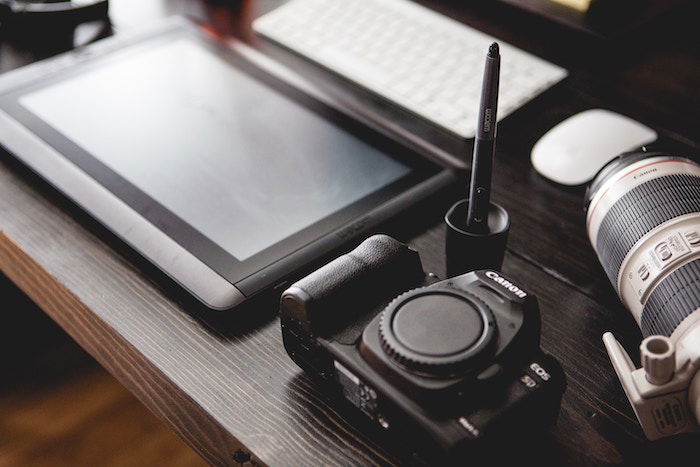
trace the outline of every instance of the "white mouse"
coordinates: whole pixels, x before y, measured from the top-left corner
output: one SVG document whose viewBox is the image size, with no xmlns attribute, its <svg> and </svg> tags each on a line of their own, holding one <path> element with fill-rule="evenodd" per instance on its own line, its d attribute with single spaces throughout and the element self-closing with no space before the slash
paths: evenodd
<svg viewBox="0 0 700 467">
<path fill-rule="evenodd" d="M 657 139 L 657 132 L 627 117 L 602 109 L 592 109 L 577 114 L 562 122 L 550 130 L 534 145 L 531 155 L 532 164 L 536 171 L 546 178 L 563 185 L 579 185 L 591 180 L 602 167 L 619 154 L 653 142 Z"/>
</svg>

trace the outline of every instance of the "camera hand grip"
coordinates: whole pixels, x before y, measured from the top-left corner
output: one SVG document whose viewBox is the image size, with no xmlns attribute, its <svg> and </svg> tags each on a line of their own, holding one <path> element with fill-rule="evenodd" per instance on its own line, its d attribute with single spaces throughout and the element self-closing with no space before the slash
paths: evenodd
<svg viewBox="0 0 700 467">
<path fill-rule="evenodd" d="M 386 235 L 374 235 L 363 242 L 356 248 L 350 252 L 337 258 L 294 284 L 283 293 L 281 301 L 281 314 L 283 319 L 288 318 L 295 319 L 302 328 L 315 334 L 322 335 L 346 324 L 357 315 L 357 311 L 368 310 L 372 303 L 388 299 L 420 282 L 425 276 L 418 253 L 402 243 Z"/>
</svg>

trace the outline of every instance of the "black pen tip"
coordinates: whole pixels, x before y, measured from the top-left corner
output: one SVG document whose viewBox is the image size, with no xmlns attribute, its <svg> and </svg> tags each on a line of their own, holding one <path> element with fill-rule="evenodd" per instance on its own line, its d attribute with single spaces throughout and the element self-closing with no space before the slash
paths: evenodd
<svg viewBox="0 0 700 467">
<path fill-rule="evenodd" d="M 488 56 L 492 58 L 496 58 L 499 54 L 499 48 L 498 43 L 495 42 L 490 45 L 488 53 Z"/>
</svg>

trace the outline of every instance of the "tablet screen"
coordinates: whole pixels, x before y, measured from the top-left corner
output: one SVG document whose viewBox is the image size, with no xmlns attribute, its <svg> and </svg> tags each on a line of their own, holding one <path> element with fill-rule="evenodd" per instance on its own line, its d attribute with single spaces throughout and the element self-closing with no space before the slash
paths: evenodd
<svg viewBox="0 0 700 467">
<path fill-rule="evenodd" d="M 252 283 L 257 273 L 287 257 L 323 240 L 332 246 L 382 216 L 394 200 L 406 198 L 407 191 L 430 183 L 443 169 L 416 152 L 300 90 L 282 75 L 278 76 L 253 63 L 246 56 L 186 28 L 175 27 L 165 33 L 110 51 L 79 55 L 78 62 L 47 74 L 37 73 L 0 94 L 0 109 L 169 237 L 232 284 Z M 100 216 L 110 225 L 109 212 Z M 119 232 L 132 227 L 120 225 Z M 267 281 L 272 273 L 264 272 Z"/>
<path fill-rule="evenodd" d="M 20 104 L 238 259 L 244 260 L 408 174 L 409 167 L 303 107 L 296 105 L 221 59 L 201 45 L 183 38 L 85 72 L 21 96 Z"/>
</svg>

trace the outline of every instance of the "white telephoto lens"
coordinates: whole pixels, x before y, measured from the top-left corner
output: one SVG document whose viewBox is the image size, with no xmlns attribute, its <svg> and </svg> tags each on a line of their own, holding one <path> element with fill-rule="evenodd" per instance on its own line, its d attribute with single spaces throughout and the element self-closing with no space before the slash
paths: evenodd
<svg viewBox="0 0 700 467">
<path fill-rule="evenodd" d="M 624 154 L 603 169 L 589 187 L 586 197 L 588 235 L 601 263 L 622 301 L 636 319 L 644 336 L 661 335 L 675 339 L 679 333 L 699 319 L 700 297 L 700 165 L 684 157 L 655 153 L 640 152 Z"/>
</svg>

